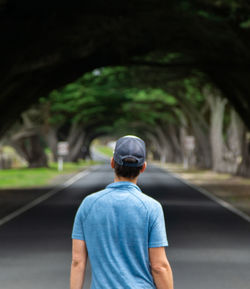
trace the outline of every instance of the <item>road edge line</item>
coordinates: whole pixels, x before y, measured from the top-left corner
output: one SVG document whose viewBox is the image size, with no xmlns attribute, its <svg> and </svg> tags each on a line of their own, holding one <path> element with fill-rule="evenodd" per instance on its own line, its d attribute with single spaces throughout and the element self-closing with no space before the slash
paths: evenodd
<svg viewBox="0 0 250 289">
<path fill-rule="evenodd" d="M 64 183 L 61 185 L 56 186 L 55 188 L 42 195 L 37 198 L 9 214 L 4 217 L 0 219 L 0 227 L 10 221 L 24 213 L 53 196 L 57 193 L 67 188 L 80 179 L 87 176 L 87 175 L 95 169 L 99 167 L 98 166 L 94 166 L 78 173 L 69 179 Z"/>
<path fill-rule="evenodd" d="M 183 179 L 178 175 L 170 171 L 164 169 L 165 168 L 160 168 L 162 169 L 166 172 L 166 171 L 180 181 L 190 187 L 204 195 L 208 198 L 214 201 L 223 207 L 240 217 L 246 221 L 250 223 L 250 217 L 245 213 L 241 211 L 235 207 L 231 204 L 216 196 L 204 189 L 200 187 L 190 183 L 184 179 Z"/>
</svg>

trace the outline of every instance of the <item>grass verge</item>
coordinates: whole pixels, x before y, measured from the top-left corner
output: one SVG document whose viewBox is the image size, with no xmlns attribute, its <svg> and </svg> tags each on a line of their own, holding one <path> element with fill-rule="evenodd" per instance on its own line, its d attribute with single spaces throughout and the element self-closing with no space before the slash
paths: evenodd
<svg viewBox="0 0 250 289">
<path fill-rule="evenodd" d="M 109 156 L 107 157 L 112 157 L 113 155 L 113 149 L 111 147 L 99 145 L 96 145 L 95 148 L 97 151 L 104 155 Z"/>
<path fill-rule="evenodd" d="M 57 163 L 51 163 L 49 168 L 20 168 L 16 169 L 0 170 L 0 189 L 9 188 L 22 188 L 37 187 L 52 184 L 54 179 L 61 176 L 70 175 L 79 171 L 90 165 L 96 164 L 96 162 L 90 161 L 83 161 L 76 163 L 64 163 L 64 168 L 62 172 L 57 171 Z"/>
</svg>

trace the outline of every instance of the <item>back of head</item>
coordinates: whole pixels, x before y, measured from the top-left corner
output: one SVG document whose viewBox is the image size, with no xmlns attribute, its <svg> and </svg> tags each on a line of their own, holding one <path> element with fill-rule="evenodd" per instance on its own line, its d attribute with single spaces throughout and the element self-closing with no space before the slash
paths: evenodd
<svg viewBox="0 0 250 289">
<path fill-rule="evenodd" d="M 114 165 L 115 172 L 118 177 L 122 177 L 130 179 L 134 179 L 139 175 L 145 161 L 146 157 L 146 149 L 145 142 L 138 137 L 129 135 L 121 138 L 117 141 L 114 153 L 115 167 Z"/>
</svg>

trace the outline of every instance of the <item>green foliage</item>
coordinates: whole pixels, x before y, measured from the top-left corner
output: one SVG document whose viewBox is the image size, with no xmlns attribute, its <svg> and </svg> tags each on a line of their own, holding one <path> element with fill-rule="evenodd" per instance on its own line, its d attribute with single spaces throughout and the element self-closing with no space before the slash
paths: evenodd
<svg viewBox="0 0 250 289">
<path fill-rule="evenodd" d="M 113 149 L 110 147 L 102 145 L 97 145 L 96 144 L 95 149 L 101 153 L 102 154 L 106 156 L 111 157 L 113 156 Z"/>
<path fill-rule="evenodd" d="M 204 98 L 201 92 L 202 76 L 198 74 L 194 77 L 172 82 L 166 84 L 164 72 L 154 76 L 154 72 L 141 69 L 129 69 L 125 67 L 106 67 L 87 73 L 75 82 L 67 85 L 60 90 L 54 90 L 50 95 L 48 100 L 50 111 L 50 120 L 51 124 L 64 125 L 68 123 L 76 122 L 86 129 L 90 128 L 98 132 L 104 132 L 112 134 L 119 134 L 123 131 L 136 131 L 140 124 L 146 125 L 149 129 L 158 124 L 165 124 L 169 123 L 178 124 L 181 118 L 182 111 L 179 103 L 180 99 L 176 97 L 180 90 L 182 96 L 198 110 L 204 105 Z M 171 54 L 165 59 L 175 59 L 176 55 Z M 148 80 L 145 85 L 146 76 Z M 40 100 L 44 104 L 45 100 Z"/>
<path fill-rule="evenodd" d="M 185 96 L 189 101 L 189 102 L 198 107 L 203 104 L 205 99 L 203 94 L 201 90 L 201 85 L 200 81 L 196 78 L 188 78 L 190 79 L 186 79 L 183 81 L 183 85 L 185 90 Z"/>
<path fill-rule="evenodd" d="M 248 19 L 245 21 L 240 23 L 240 27 L 244 29 L 249 29 L 250 27 L 250 19 Z"/>
<path fill-rule="evenodd" d="M 178 5 L 181 12 L 182 10 L 185 14 L 198 15 L 212 22 L 225 21 L 231 20 L 238 21 L 243 17 L 247 15 L 249 16 L 250 9 L 250 5 L 249 1 L 245 0 L 218 0 L 214 1 L 208 0 L 199 0 L 195 1 L 187 0 L 181 0 Z"/>
<path fill-rule="evenodd" d="M 209 12 L 205 10 L 201 10 L 197 11 L 197 14 L 202 17 L 213 21 L 223 21 L 224 19 L 224 17 L 217 15 L 213 13 Z"/>
<path fill-rule="evenodd" d="M 50 120 L 51 124 L 55 123 L 76 122 L 84 125 L 92 123 L 105 118 L 105 115 L 110 116 L 111 113 L 117 114 L 117 110 L 119 109 L 119 104 L 125 100 L 125 96 L 121 88 L 116 87 L 116 82 L 114 82 L 114 75 L 104 70 L 103 77 L 96 76 L 89 72 L 76 82 L 68 85 L 59 91 L 58 90 L 54 91 L 50 94 L 49 99 L 51 114 L 52 115 Z"/>
</svg>

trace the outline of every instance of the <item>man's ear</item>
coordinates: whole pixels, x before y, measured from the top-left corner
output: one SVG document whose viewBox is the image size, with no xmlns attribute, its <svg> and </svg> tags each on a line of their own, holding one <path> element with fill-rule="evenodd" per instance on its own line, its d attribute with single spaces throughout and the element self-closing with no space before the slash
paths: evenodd
<svg viewBox="0 0 250 289">
<path fill-rule="evenodd" d="M 140 172 L 141 173 L 143 173 L 145 170 L 147 166 L 147 162 L 145 161 Z"/>
<path fill-rule="evenodd" d="M 114 169 L 115 165 L 115 162 L 113 157 L 112 156 L 110 163 L 112 169 Z"/>
</svg>

